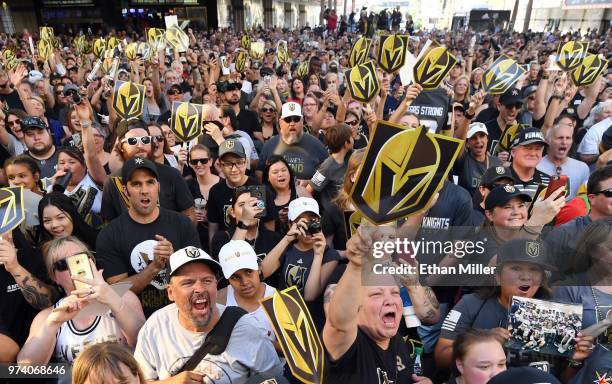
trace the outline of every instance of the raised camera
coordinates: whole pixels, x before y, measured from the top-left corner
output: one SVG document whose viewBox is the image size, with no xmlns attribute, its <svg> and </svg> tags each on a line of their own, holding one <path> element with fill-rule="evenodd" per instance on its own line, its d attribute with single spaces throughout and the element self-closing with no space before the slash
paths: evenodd
<svg viewBox="0 0 612 384">
<path fill-rule="evenodd" d="M 308 234 L 313 235 L 318 233 L 321 232 L 321 226 L 320 222 L 312 220 L 312 221 L 307 222 L 307 226 L 306 231 Z"/>
</svg>

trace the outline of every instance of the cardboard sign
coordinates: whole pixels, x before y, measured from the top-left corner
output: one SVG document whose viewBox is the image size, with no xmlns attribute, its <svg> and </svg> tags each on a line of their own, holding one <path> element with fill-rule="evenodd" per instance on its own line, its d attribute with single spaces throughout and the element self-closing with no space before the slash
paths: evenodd
<svg viewBox="0 0 612 384">
<path fill-rule="evenodd" d="M 258 40 L 258 41 L 251 43 L 250 50 L 250 57 L 255 61 L 259 61 L 263 60 L 265 51 L 265 42 L 261 40 Z"/>
<path fill-rule="evenodd" d="M 409 35 L 397 35 L 385 35 L 381 36 L 378 48 L 377 58 L 377 62 L 380 68 L 391 75 L 402 67 L 406 61 L 408 51 L 409 39 Z"/>
<path fill-rule="evenodd" d="M 284 40 L 280 40 L 277 45 L 276 50 L 276 57 L 277 65 L 281 65 L 287 63 L 289 60 L 289 53 L 287 45 L 287 42 Z"/>
<path fill-rule="evenodd" d="M 149 60 L 152 58 L 154 50 L 150 44 L 146 42 L 138 42 L 136 48 L 136 56 L 137 58 L 141 58 L 145 60 Z"/>
<path fill-rule="evenodd" d="M 249 51 L 251 47 L 251 39 L 249 35 L 245 34 L 241 36 L 241 45 L 240 43 L 241 48 L 247 51 Z"/>
<path fill-rule="evenodd" d="M 370 59 L 370 61 L 356 66 L 350 69 L 345 72 L 345 77 L 350 94 L 353 99 L 360 102 L 367 103 L 376 97 L 380 90 L 380 85 L 375 66 L 374 61 Z"/>
<path fill-rule="evenodd" d="M 140 116 L 143 112 L 144 107 L 145 89 L 143 85 L 130 82 L 116 81 L 113 94 L 113 107 L 114 109 L 120 117 L 126 120 Z"/>
<path fill-rule="evenodd" d="M 170 123 L 170 127 L 178 139 L 180 141 L 186 143 L 198 137 L 202 133 L 203 113 L 203 105 L 199 104 L 192 104 L 188 102 L 173 102 Z"/>
<path fill-rule="evenodd" d="M 50 41 L 54 39 L 55 38 L 54 31 L 53 27 L 44 26 L 39 28 L 39 35 L 41 40 L 46 40 Z"/>
<path fill-rule="evenodd" d="M 309 62 L 303 62 L 299 64 L 296 70 L 298 77 L 302 77 L 302 78 L 307 76 L 309 71 Z"/>
<path fill-rule="evenodd" d="M 23 187 L 9 187 L 0 189 L 0 217 L 2 218 L 0 224 L 0 236 L 11 231 L 19 225 L 26 218 L 23 201 Z"/>
<path fill-rule="evenodd" d="M 136 52 L 137 44 L 136 42 L 132 42 L 126 46 L 126 48 L 124 52 L 126 57 L 129 61 L 134 61 L 136 58 Z"/>
<path fill-rule="evenodd" d="M 93 54 L 99 59 L 105 58 L 104 57 L 104 56 L 106 49 L 106 42 L 104 39 L 100 38 L 94 41 L 92 49 Z"/>
<path fill-rule="evenodd" d="M 186 33 L 177 25 L 171 27 L 166 29 L 166 39 L 169 44 L 180 52 L 186 52 L 189 46 L 189 39 Z"/>
<path fill-rule="evenodd" d="M 417 58 L 413 71 L 413 81 L 422 86 L 424 90 L 432 90 L 438 88 L 453 67 L 457 63 L 457 59 L 445 48 L 441 46 L 435 41 L 428 40 Z"/>
<path fill-rule="evenodd" d="M 48 40 L 43 39 L 39 40 L 37 45 L 38 53 L 39 57 L 44 61 L 48 60 L 51 56 L 53 52 L 53 47 L 50 41 Z"/>
<path fill-rule="evenodd" d="M 343 211 L 343 215 L 346 239 L 350 239 L 359 227 L 363 219 L 364 219 L 359 211 L 355 211 L 347 210 L 348 211 Z"/>
<path fill-rule="evenodd" d="M 517 123 L 506 128 L 499 141 L 496 146 L 492 146 L 493 149 L 492 154 L 496 156 L 501 152 L 510 152 L 511 147 L 514 141 L 517 136 L 525 127 L 523 124 Z"/>
<path fill-rule="evenodd" d="M 512 88 L 518 80 L 526 71 L 523 67 L 519 65 L 516 61 L 505 55 L 502 55 L 484 72 L 482 80 L 484 91 L 491 94 L 502 94 Z"/>
<path fill-rule="evenodd" d="M 353 46 L 350 53 L 349 58 L 349 63 L 348 63 L 351 68 L 366 62 L 370 48 L 372 40 L 368 39 L 364 36 L 357 40 L 357 41 Z"/>
<path fill-rule="evenodd" d="M 463 146 L 463 141 L 430 132 L 425 127 L 411 128 L 378 120 L 372 139 L 367 147 L 366 154 L 351 192 L 352 203 L 361 214 L 375 224 L 381 224 L 398 220 L 416 213 L 426 207 L 437 192 L 441 189 L 446 178 Z"/>
<path fill-rule="evenodd" d="M 594 83 L 601 74 L 607 69 L 608 61 L 603 58 L 599 55 L 588 55 L 579 65 L 579 66 L 570 73 L 570 77 L 575 85 L 579 87 L 588 86 Z"/>
<path fill-rule="evenodd" d="M 589 43 L 585 43 L 576 41 L 571 41 L 560 46 L 556 59 L 556 64 L 564 71 L 568 72 L 573 70 L 577 68 L 588 54 L 588 49 Z"/>
<path fill-rule="evenodd" d="M 271 296 L 260 300 L 263 309 L 269 319 L 281 348 L 293 375 L 303 383 L 312 384 L 323 384 L 324 360 L 324 351 L 322 343 L 316 328 L 306 305 L 296 286 L 292 286 L 282 291 L 277 291 Z"/>
<path fill-rule="evenodd" d="M 149 28 L 147 31 L 147 40 L 155 52 L 164 47 L 165 43 L 165 29 L 155 28 Z"/>
<path fill-rule="evenodd" d="M 243 73 L 246 67 L 247 62 L 248 58 L 248 52 L 240 48 L 237 52 L 235 62 L 235 68 L 237 72 L 242 73 Z"/>
</svg>

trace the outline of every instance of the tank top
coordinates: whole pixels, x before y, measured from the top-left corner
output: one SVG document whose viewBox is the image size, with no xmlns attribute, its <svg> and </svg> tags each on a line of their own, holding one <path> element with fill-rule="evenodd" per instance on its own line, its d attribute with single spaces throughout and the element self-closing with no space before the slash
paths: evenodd
<svg viewBox="0 0 612 384">
<path fill-rule="evenodd" d="M 258 320 L 261 325 L 263 330 L 265 330 L 267 336 L 273 343 L 276 339 L 272 326 L 269 321 L 261 304 L 258 309 L 249 314 L 254 317 Z M 235 298 L 235 293 L 232 286 L 228 284 L 227 291 L 226 306 L 239 306 Z M 275 288 L 266 284 L 266 288 L 265 290 L 264 297 L 272 296 L 276 290 Z"/>
</svg>

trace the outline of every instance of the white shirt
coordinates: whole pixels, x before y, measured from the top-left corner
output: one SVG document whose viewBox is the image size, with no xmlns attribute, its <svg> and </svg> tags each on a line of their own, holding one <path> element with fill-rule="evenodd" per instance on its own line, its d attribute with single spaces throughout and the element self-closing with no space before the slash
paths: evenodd
<svg viewBox="0 0 612 384">
<path fill-rule="evenodd" d="M 258 320 L 260 326 L 268 338 L 269 338 L 273 343 L 276 339 L 273 328 L 261 304 L 258 309 L 249 313 Z M 232 286 L 228 284 L 227 289 L 226 306 L 239 306 L 235 298 L 235 292 Z M 268 297 L 273 295 L 277 291 L 274 287 L 267 285 L 264 293 L 264 297 Z"/>
<path fill-rule="evenodd" d="M 85 176 L 79 183 L 72 191 L 64 190 L 64 195 L 71 196 L 76 193 L 82 188 L 85 189 L 92 188 L 97 191 L 94 200 L 93 204 L 90 210 L 90 212 L 98 214 L 101 210 L 102 192 L 100 188 L 93 180 L 87 172 Z M 47 190 L 49 193 L 52 189 L 53 185 L 48 185 Z"/>
<path fill-rule="evenodd" d="M 146 322 L 139 332 L 138 339 L 134 355 L 142 370 L 146 380 L 165 380 L 175 375 L 203 343 L 208 333 L 192 332 L 184 328 L 180 323 L 178 317 L 178 307 L 173 303 L 156 311 Z M 204 383 L 227 384 L 238 384 L 245 383 L 249 372 L 256 373 L 268 371 L 275 367 L 280 367 L 280 361 L 272 344 L 260 328 L 255 318 L 249 315 L 240 317 L 234 328 L 226 349 L 221 355 L 206 355 L 194 371 L 204 375 Z M 226 306 L 217 304 L 220 316 Z"/>
<path fill-rule="evenodd" d="M 569 186 L 570 190 L 568 196 L 566 196 L 566 202 L 577 195 L 577 192 L 580 186 L 587 183 L 590 173 L 588 165 L 581 161 L 568 157 L 566 161 L 561 166 L 561 174 L 569 177 Z M 538 170 L 549 175 L 557 175 L 556 167 L 547 156 L 544 156 L 537 166 Z"/>
<path fill-rule="evenodd" d="M 577 150 L 578 153 L 584 155 L 599 155 L 599 145 L 601 141 L 603 134 L 612 124 L 612 117 L 609 117 L 592 126 L 588 130 L 580 144 Z"/>
</svg>

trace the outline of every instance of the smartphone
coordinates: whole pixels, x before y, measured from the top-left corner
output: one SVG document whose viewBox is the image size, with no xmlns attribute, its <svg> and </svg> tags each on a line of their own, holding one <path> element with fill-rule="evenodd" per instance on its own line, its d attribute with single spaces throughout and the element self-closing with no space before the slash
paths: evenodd
<svg viewBox="0 0 612 384">
<path fill-rule="evenodd" d="M 253 185 L 249 186 L 249 190 L 252 197 L 254 197 L 258 199 L 257 203 L 257 207 L 263 209 L 260 213 L 255 216 L 257 218 L 261 218 L 266 216 L 266 208 L 265 204 L 266 200 L 265 186 L 261 185 Z"/>
<path fill-rule="evenodd" d="M 561 176 L 556 176 L 552 177 L 549 183 L 544 196 L 544 199 L 546 199 L 556 190 L 565 186 L 566 188 L 564 193 L 558 198 L 561 198 L 567 195 L 569 189 L 568 184 L 568 180 L 569 182 L 568 176 L 564 175 L 559 175 Z"/>
<path fill-rule="evenodd" d="M 78 276 L 83 278 L 92 279 L 94 278 L 93 273 L 91 266 L 89 262 L 89 256 L 85 253 L 82 253 L 69 257 L 66 259 L 71 275 Z M 78 281 L 74 280 L 74 284 L 76 289 L 89 289 L 91 285 Z M 81 295 L 78 297 L 83 297 L 86 295 Z"/>
</svg>

